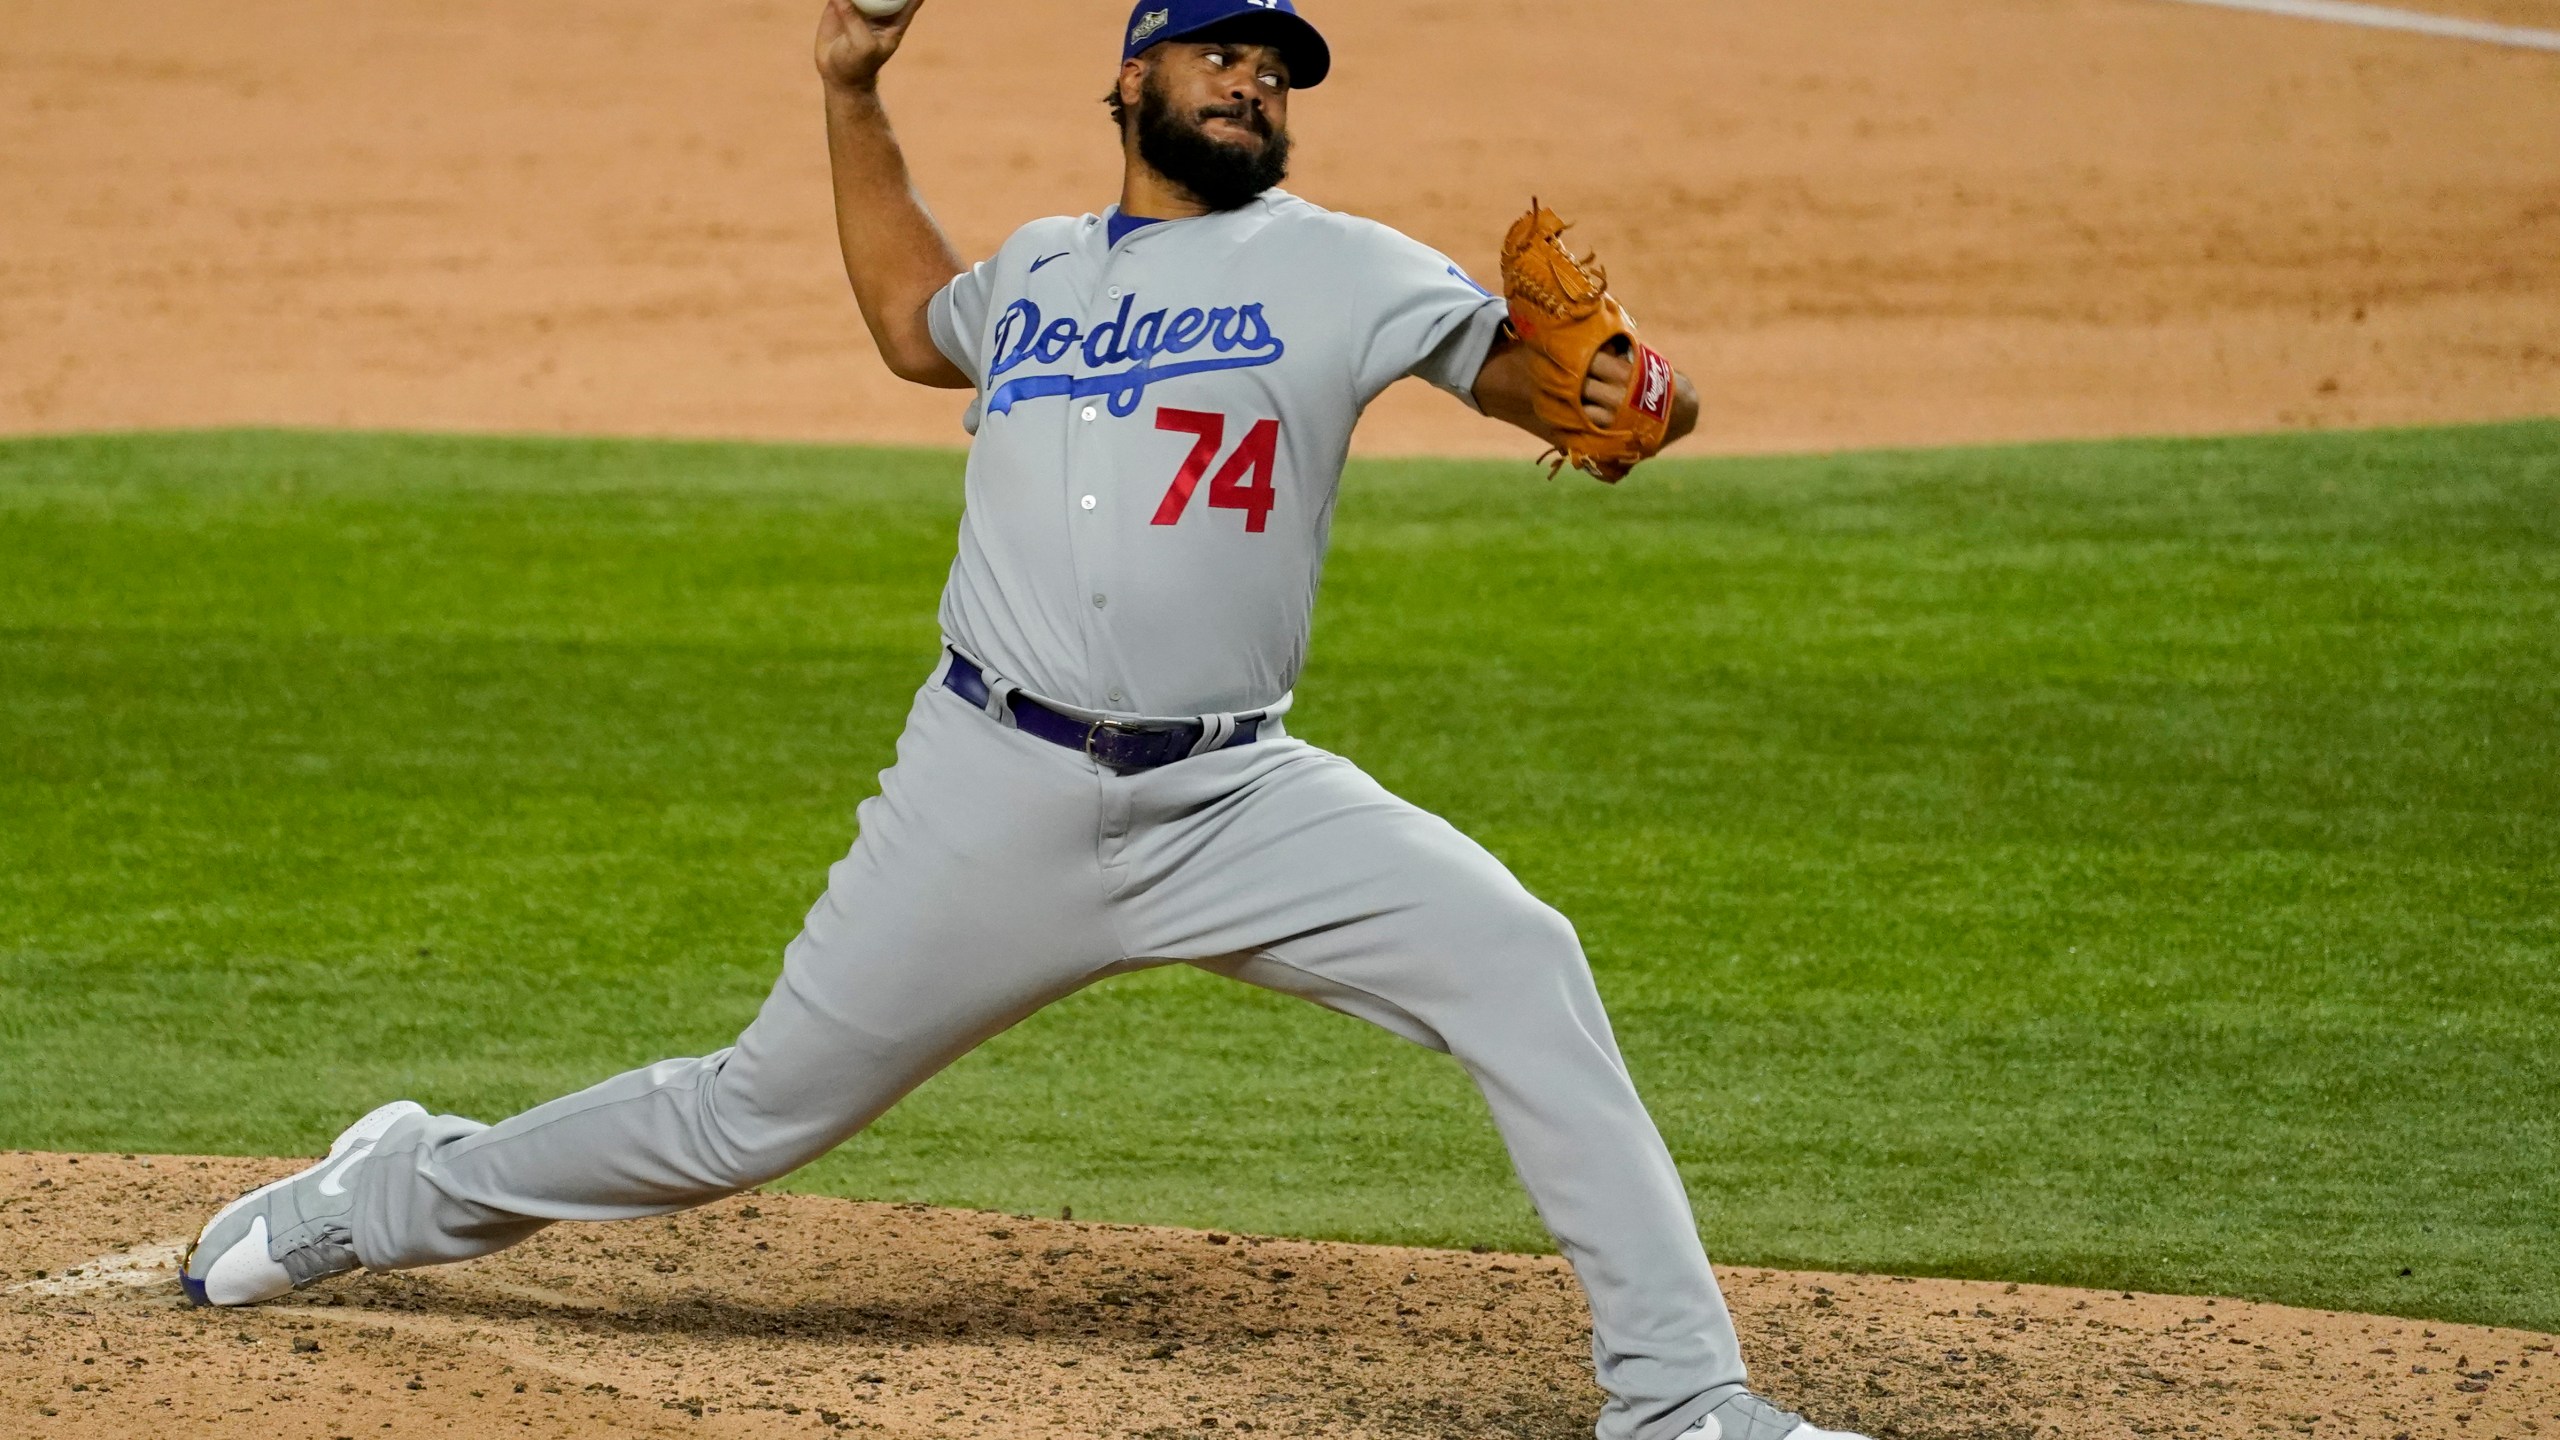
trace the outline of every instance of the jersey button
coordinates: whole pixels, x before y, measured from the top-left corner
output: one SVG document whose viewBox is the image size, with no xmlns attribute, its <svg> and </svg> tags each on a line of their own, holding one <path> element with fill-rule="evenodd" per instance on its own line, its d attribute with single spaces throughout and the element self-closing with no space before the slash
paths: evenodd
<svg viewBox="0 0 2560 1440">
<path fill-rule="evenodd" d="M 1109 299 L 1117 299 L 1121 297 L 1122 291 L 1120 287 L 1115 286 L 1108 288 L 1107 295 Z"/>
<path fill-rule="evenodd" d="M 1124 693 L 1114 689 L 1109 696 L 1110 702 L 1115 705 L 1125 705 L 1127 701 Z"/>
<path fill-rule="evenodd" d="M 1081 418 L 1087 422 L 1092 422 L 1098 417 L 1097 407 L 1087 406 L 1081 411 Z"/>
<path fill-rule="evenodd" d="M 1107 596 L 1101 593 L 1097 593 L 1092 596 L 1091 602 L 1096 609 L 1107 608 Z"/>
<path fill-rule="evenodd" d="M 1095 510 L 1097 503 L 1097 497 L 1090 495 L 1086 495 L 1080 501 L 1081 507 L 1087 511 Z"/>
</svg>

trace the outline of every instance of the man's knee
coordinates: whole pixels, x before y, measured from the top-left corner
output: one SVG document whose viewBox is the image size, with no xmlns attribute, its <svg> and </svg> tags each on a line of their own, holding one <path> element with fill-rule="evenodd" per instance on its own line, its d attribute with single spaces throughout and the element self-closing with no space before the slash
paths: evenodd
<svg viewBox="0 0 2560 1440">
<path fill-rule="evenodd" d="M 1534 952 L 1540 961 L 1563 966 L 1577 973 L 1587 973 L 1587 959 L 1576 928 L 1568 918 L 1553 907 L 1524 893 L 1508 919 L 1519 929 L 1522 944 Z"/>
<path fill-rule="evenodd" d="M 1577 993 L 1590 987 L 1588 964 L 1576 929 L 1564 915 L 1514 884 L 1451 907 L 1446 923 L 1446 942 L 1455 947 L 1457 960 L 1475 982 L 1498 990 Z"/>
<path fill-rule="evenodd" d="M 1569 963 L 1578 967 L 1584 959 L 1578 933 L 1568 918 L 1515 883 L 1500 892 L 1486 897 L 1478 909 L 1487 926 L 1514 948 L 1548 963 Z"/>
<path fill-rule="evenodd" d="M 703 1061 L 709 1072 L 696 1093 L 701 1139 L 700 1153 L 708 1171 L 704 1178 L 727 1190 L 742 1190 L 782 1177 L 819 1157 L 860 1129 L 861 1117 L 850 1117 L 838 1107 L 809 1104 L 815 1097 L 770 1084 L 754 1064 L 732 1050 Z"/>
<path fill-rule="evenodd" d="M 1448 982 L 1456 988 L 1432 1014 L 1454 1055 L 1472 1066 L 1499 1057 L 1562 1053 L 1596 1046 L 1596 1053 L 1614 1054 L 1614 1038 L 1578 933 L 1565 916 L 1515 885 L 1505 893 L 1483 895 L 1450 922 Z"/>
</svg>

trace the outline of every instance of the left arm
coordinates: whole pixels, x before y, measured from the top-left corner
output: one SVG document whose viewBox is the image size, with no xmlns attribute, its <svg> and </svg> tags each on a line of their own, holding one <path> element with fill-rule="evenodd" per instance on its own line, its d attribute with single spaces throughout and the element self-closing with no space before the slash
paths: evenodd
<svg viewBox="0 0 2560 1440">
<path fill-rule="evenodd" d="M 1558 440 L 1534 414 L 1535 388 L 1524 347 L 1506 333 L 1493 347 L 1474 384 L 1472 396 L 1485 414 L 1513 425 L 1552 445 Z M 1595 425 L 1609 425 L 1625 401 L 1632 376 L 1632 365 L 1620 355 L 1604 351 L 1596 356 L 1584 384 L 1584 409 Z M 1694 383 L 1683 373 L 1675 371 L 1675 393 L 1666 444 L 1677 442 L 1694 431 L 1700 417 L 1700 402 Z"/>
</svg>

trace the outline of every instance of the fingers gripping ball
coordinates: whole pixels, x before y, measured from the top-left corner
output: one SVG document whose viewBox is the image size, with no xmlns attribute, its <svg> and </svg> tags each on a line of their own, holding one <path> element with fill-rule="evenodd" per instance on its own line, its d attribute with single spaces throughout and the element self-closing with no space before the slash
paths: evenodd
<svg viewBox="0 0 2560 1440">
<path fill-rule="evenodd" d="M 1615 483 L 1666 445 L 1673 404 L 1674 372 L 1667 358 L 1640 341 L 1632 321 L 1608 290 L 1605 272 L 1592 260 L 1577 260 L 1561 240 L 1568 224 L 1534 199 L 1530 211 L 1511 226 L 1503 245 L 1501 263 L 1511 327 L 1531 358 L 1536 415 L 1556 440 L 1555 470 L 1569 463 L 1603 481 Z M 1628 356 L 1632 372 L 1627 397 L 1605 427 L 1594 422 L 1584 408 L 1584 383 L 1596 355 L 1616 347 Z"/>
<path fill-rule="evenodd" d="M 895 17 L 906 9 L 911 0 L 849 0 L 856 10 L 873 19 L 884 20 Z"/>
</svg>

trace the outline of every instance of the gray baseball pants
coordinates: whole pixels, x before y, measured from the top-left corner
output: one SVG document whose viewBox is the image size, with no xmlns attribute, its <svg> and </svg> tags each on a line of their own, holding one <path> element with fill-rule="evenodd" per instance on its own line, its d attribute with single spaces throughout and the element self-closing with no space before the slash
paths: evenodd
<svg viewBox="0 0 2560 1440">
<path fill-rule="evenodd" d="M 1285 736 L 1125 778 L 999 722 L 935 683 L 919 694 L 880 794 L 859 808 L 859 837 L 789 948 L 775 989 L 732 1049 L 634 1071 L 489 1127 L 451 1116 L 405 1121 L 355 1173 L 354 1248 L 367 1268 L 393 1271 L 497 1252 L 553 1222 L 633 1219 L 694 1207 L 787 1174 L 848 1139 L 953 1060 L 1049 1003 L 1118 972 L 1182 962 L 1351 1014 L 1457 1058 L 1481 1090 L 1528 1193 L 1584 1286 L 1594 1321 L 1597 1380 L 1610 1397 L 1596 1430 L 1601 1440 L 1673 1440 L 1745 1381 L 1735 1334 L 1671 1156 L 1638 1099 L 1571 925 L 1450 824 L 1394 797 L 1349 761 Z"/>
</svg>

